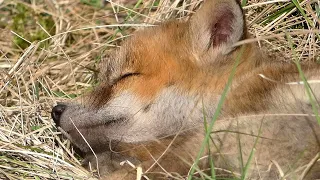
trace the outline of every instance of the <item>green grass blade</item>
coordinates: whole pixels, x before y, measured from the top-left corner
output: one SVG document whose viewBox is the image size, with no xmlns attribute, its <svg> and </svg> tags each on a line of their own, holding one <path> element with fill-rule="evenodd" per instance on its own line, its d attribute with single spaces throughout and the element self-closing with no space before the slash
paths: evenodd
<svg viewBox="0 0 320 180">
<path fill-rule="evenodd" d="M 317 6 L 315 6 L 317 16 L 318 16 L 319 19 L 320 17 L 320 4 Z"/>
<path fill-rule="evenodd" d="M 309 25 L 313 28 L 315 28 L 315 24 L 308 18 L 305 12 L 302 8 L 297 0 L 292 0 L 292 1 L 297 8 L 301 14 L 305 19 Z M 316 33 L 316 34 L 318 38 L 319 40 L 320 38 L 320 37 L 319 33 Z"/>
<path fill-rule="evenodd" d="M 209 154 L 208 156 L 210 157 L 208 157 L 210 165 L 210 170 L 212 179 L 216 179 L 215 175 L 214 162 L 211 154 L 210 147 L 210 137 L 207 142 L 208 154 Z M 202 103 L 202 107 L 203 111 L 204 123 L 205 132 L 207 133 L 211 133 L 212 132 L 208 129 L 207 122 L 207 114 L 206 116 L 203 100 Z"/>
<path fill-rule="evenodd" d="M 259 128 L 258 135 L 255 140 L 254 145 L 251 151 L 247 162 L 242 172 L 242 177 L 241 179 L 245 180 L 247 177 L 250 166 L 251 163 L 255 153 L 257 144 L 259 139 L 261 135 L 263 122 L 263 118 L 262 120 Z"/>
<path fill-rule="evenodd" d="M 291 36 L 287 33 L 286 34 L 289 44 L 290 48 L 291 48 L 294 60 L 294 62 L 296 65 L 299 72 L 300 77 L 302 80 L 307 94 L 309 98 L 310 104 L 312 105 L 312 109 L 318 123 L 320 126 L 320 119 L 318 110 L 319 106 L 319 105 L 316 100 L 315 97 L 312 92 L 309 84 L 306 79 L 301 67 L 301 65 L 297 57 L 294 49 L 292 40 Z"/>
<path fill-rule="evenodd" d="M 134 18 L 131 16 L 137 12 L 133 11 L 138 8 L 142 3 L 143 0 L 138 0 L 134 7 L 131 9 L 128 8 L 127 11 L 128 9 L 127 15 L 123 22 L 121 23 L 125 23 L 128 22 L 129 18 Z M 126 28 L 124 27 L 117 27 L 117 29 L 115 31 L 114 35 L 109 38 L 108 41 L 113 40 L 114 40 L 118 33 L 121 33 L 121 35 L 126 36 L 125 31 L 124 33 L 123 28 Z"/>
<path fill-rule="evenodd" d="M 209 125 L 209 129 L 210 131 L 206 133 L 205 138 L 200 148 L 200 150 L 195 161 L 193 166 L 191 168 L 190 175 L 189 173 L 188 180 L 191 180 L 193 175 L 195 171 L 195 168 L 193 167 L 197 166 L 198 163 L 202 154 L 203 154 L 204 150 L 211 133 L 210 132 L 212 129 L 215 122 L 219 116 L 224 102 L 226 98 L 227 93 L 230 87 L 236 71 L 236 69 L 240 61 L 240 59 L 244 51 L 244 47 L 242 46 L 238 55 L 233 66 L 231 73 L 229 76 L 227 83 L 224 89 L 220 99 L 216 110 Z"/>
<path fill-rule="evenodd" d="M 143 0 L 138 0 L 134 7 L 132 8 L 135 9 L 139 8 L 139 7 L 142 3 Z M 126 16 L 125 21 L 126 23 L 131 16 L 132 18 L 132 15 L 134 11 L 129 11 L 127 17 Z"/>
<path fill-rule="evenodd" d="M 305 12 L 302 8 L 297 0 L 292 0 L 293 4 L 294 2 L 295 7 L 297 7 L 297 8 L 301 14 L 306 20 L 309 24 L 310 25 L 313 27 L 314 27 L 314 25 L 312 21 L 308 18 Z"/>
<path fill-rule="evenodd" d="M 241 6 L 243 7 L 247 5 L 247 0 L 242 0 Z"/>
<path fill-rule="evenodd" d="M 244 163 L 243 162 L 242 150 L 241 145 L 240 135 L 241 134 L 237 133 L 237 137 L 239 150 L 239 153 L 240 157 L 239 155 L 240 161 L 241 172 L 243 172 Z M 237 127 L 239 127 L 239 124 L 237 119 Z M 239 131 L 239 129 L 236 130 Z"/>
<path fill-rule="evenodd" d="M 279 17 L 280 16 L 284 13 L 291 11 L 295 6 L 293 3 L 290 4 L 278 10 L 274 13 L 261 20 L 260 22 L 263 22 L 263 24 L 267 24 L 272 21 Z"/>
<path fill-rule="evenodd" d="M 210 170 L 212 179 L 216 180 L 214 179 L 216 179 L 216 175 L 214 167 L 214 162 L 213 158 L 211 154 L 209 154 L 209 156 Z"/>
</svg>

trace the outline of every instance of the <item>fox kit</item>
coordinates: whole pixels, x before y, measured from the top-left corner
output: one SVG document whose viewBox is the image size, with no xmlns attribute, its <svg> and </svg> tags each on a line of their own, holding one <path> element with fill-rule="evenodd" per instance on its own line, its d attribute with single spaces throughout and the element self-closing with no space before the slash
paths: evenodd
<svg viewBox="0 0 320 180">
<path fill-rule="evenodd" d="M 234 46 L 237 42 L 247 38 L 244 15 L 237 0 L 206 0 L 200 9 L 187 21 L 172 20 L 137 32 L 123 43 L 120 49 L 105 56 L 100 65 L 100 84 L 90 93 L 81 97 L 75 102 L 60 103 L 52 109 L 52 116 L 56 124 L 72 143 L 87 155 L 83 164 L 98 165 L 101 174 L 110 179 L 136 179 L 135 170 L 118 164 L 126 160 L 142 168 L 145 177 L 153 178 L 183 178 L 187 176 L 200 177 L 210 176 L 210 163 L 214 164 L 216 179 L 230 177 L 252 179 L 320 179 L 319 149 L 320 145 L 320 125 L 316 115 L 320 111 L 316 99 L 320 97 L 320 85 L 314 81 L 320 78 L 319 65 L 310 63 L 302 66 L 304 77 L 310 82 L 307 87 L 303 82 L 295 65 L 278 63 L 263 56 L 253 43 Z M 208 126 L 216 114 L 219 115 L 210 133 L 210 141 L 196 166 L 194 163 L 203 142 Z M 232 81 L 225 98 L 224 93 L 229 77 Z M 197 168 L 192 175 L 190 170 L 192 166 Z M 221 99 L 224 99 L 222 106 L 218 105 Z M 236 63 L 236 70 L 232 70 Z"/>
</svg>

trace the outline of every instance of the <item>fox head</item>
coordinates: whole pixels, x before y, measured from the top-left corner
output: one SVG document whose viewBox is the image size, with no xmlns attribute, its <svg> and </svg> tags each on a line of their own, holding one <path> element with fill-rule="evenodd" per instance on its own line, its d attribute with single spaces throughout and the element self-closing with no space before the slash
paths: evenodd
<svg viewBox="0 0 320 180">
<path fill-rule="evenodd" d="M 246 37 L 245 24 L 243 13 L 239 3 L 235 0 L 207 0 L 197 12 L 187 21 L 180 21 L 174 20 L 139 31 L 126 40 L 119 49 L 103 58 L 100 64 L 100 84 L 90 93 L 79 98 L 76 102 L 60 103 L 52 109 L 52 116 L 56 124 L 71 138 L 72 142 L 82 150 L 86 152 L 89 148 L 83 139 L 94 149 L 106 148 L 112 140 L 132 143 L 148 141 L 175 134 L 181 130 L 190 128 L 203 124 L 204 115 L 210 117 L 216 109 L 216 105 L 230 73 L 231 67 L 238 53 L 240 47 L 236 48 L 232 45 Z M 248 70 L 252 66 L 252 60 L 255 55 L 250 45 L 246 45 L 247 51 L 242 57 L 239 69 L 243 66 Z"/>
</svg>

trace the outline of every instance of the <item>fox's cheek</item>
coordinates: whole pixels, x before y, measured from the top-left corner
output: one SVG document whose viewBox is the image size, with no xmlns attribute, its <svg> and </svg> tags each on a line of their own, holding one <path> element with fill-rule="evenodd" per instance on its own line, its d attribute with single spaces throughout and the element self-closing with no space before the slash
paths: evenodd
<svg viewBox="0 0 320 180">
<path fill-rule="evenodd" d="M 127 121 L 122 124 L 118 127 L 126 134 L 121 135 L 122 141 L 127 142 L 138 142 L 158 139 L 173 134 L 182 129 L 187 128 L 187 129 L 202 125 L 204 116 L 212 117 L 211 116 L 215 109 L 216 105 L 207 100 L 202 100 L 200 94 L 195 94 L 183 93 L 182 90 L 173 86 L 164 89 L 157 94 L 155 99 L 145 102 L 139 101 L 139 98 L 132 93 L 130 98 L 123 95 L 118 97 L 117 99 L 111 100 L 110 104 L 105 109 L 106 113 L 114 108 L 113 112 L 121 112 L 121 108 L 126 106 L 127 112 L 122 116 L 128 117 Z M 114 134 L 110 134 L 110 138 L 116 138 L 121 136 Z M 135 107 L 127 107 L 132 104 Z"/>
<path fill-rule="evenodd" d="M 170 129 L 172 129 L 172 134 L 181 128 L 188 128 L 203 122 L 204 116 L 211 116 L 215 110 L 216 105 L 213 101 L 206 99 L 202 98 L 201 94 L 195 93 L 188 93 L 182 89 L 174 86 L 166 88 L 160 92 L 152 105 L 147 109 L 155 114 L 155 121 L 159 121 L 156 124 L 160 123 L 163 128 L 162 133 L 166 132 L 170 133 Z"/>
</svg>

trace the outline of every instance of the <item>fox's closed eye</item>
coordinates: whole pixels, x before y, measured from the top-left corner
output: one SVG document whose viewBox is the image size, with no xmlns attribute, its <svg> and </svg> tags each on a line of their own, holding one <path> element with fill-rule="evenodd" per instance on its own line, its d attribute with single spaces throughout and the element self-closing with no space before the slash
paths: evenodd
<svg viewBox="0 0 320 180">
<path fill-rule="evenodd" d="M 126 73 L 122 75 L 117 79 L 116 79 L 115 83 L 116 83 L 129 77 L 140 75 L 140 73 Z"/>
</svg>

